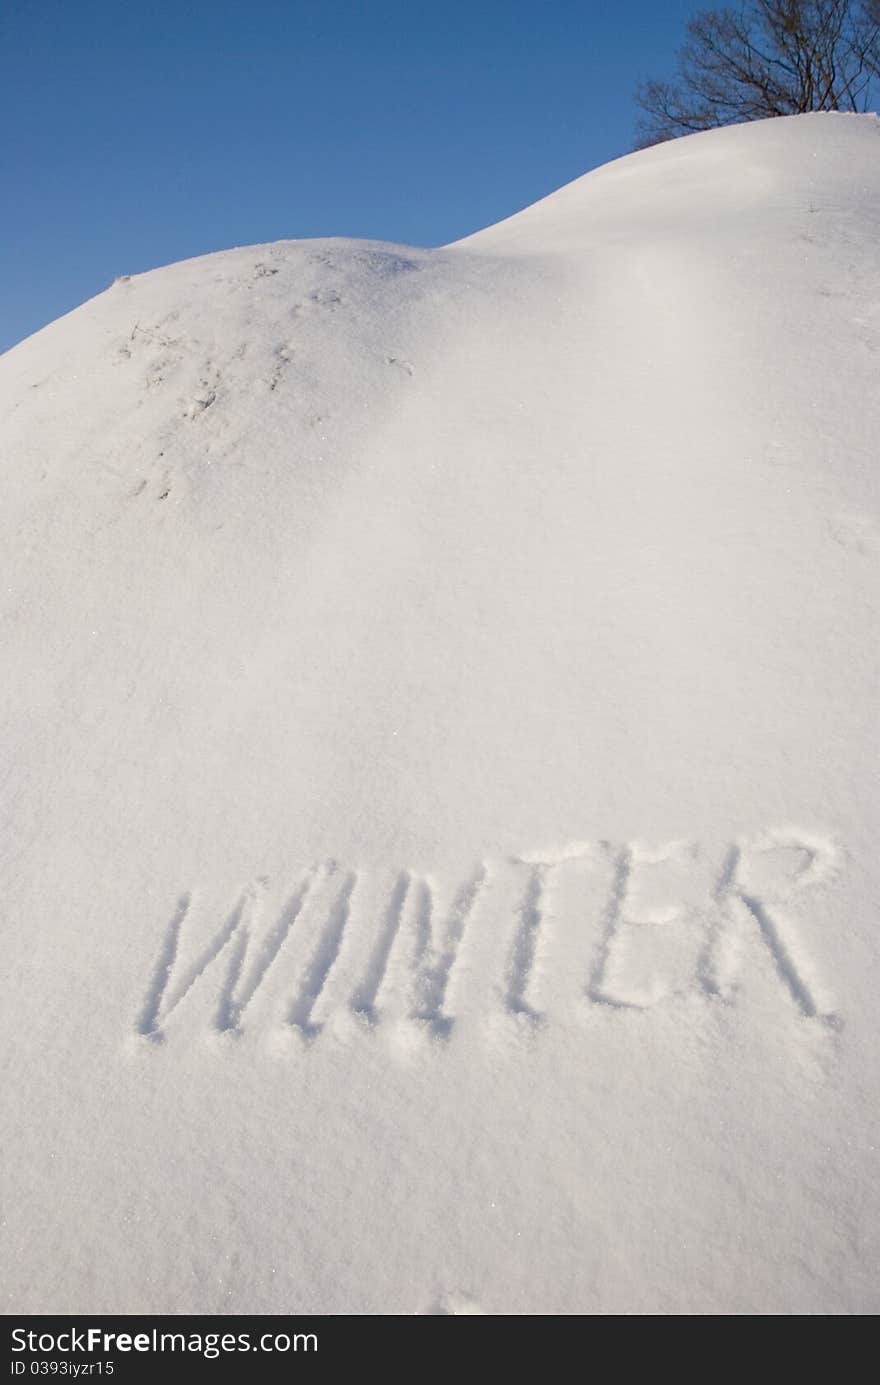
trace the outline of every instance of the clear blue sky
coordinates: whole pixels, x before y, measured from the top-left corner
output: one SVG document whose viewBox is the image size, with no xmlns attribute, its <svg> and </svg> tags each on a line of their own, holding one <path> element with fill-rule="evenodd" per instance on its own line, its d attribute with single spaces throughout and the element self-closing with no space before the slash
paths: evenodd
<svg viewBox="0 0 880 1385">
<path fill-rule="evenodd" d="M 0 7 L 0 171 L 3 211 L 0 221 L 0 350 L 107 286 L 114 277 L 225 247 L 285 238 L 344 235 L 436 246 L 488 225 L 631 147 L 634 124 L 633 88 L 641 76 L 668 73 L 696 0 L 630 0 L 620 6 L 588 0 L 448 0 L 436 6 L 409 0 L 49 0 L 2 0 Z"/>
</svg>

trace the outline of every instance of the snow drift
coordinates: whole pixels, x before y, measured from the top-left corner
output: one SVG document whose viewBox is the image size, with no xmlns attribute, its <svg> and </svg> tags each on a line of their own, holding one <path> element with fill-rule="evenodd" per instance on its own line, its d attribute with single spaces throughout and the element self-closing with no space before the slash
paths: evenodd
<svg viewBox="0 0 880 1385">
<path fill-rule="evenodd" d="M 3 924 L 4 1300 L 7 1312 L 873 1312 L 878 1300 L 877 1083 L 877 607 L 880 594 L 880 121 L 823 114 L 729 128 L 626 157 L 497 226 L 441 251 L 330 239 L 234 249 L 123 280 L 0 359 L 0 869 Z"/>
</svg>

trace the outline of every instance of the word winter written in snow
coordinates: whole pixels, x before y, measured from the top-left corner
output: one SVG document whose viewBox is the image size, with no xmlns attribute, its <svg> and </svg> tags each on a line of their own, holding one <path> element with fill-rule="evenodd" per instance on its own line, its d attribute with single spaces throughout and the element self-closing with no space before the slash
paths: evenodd
<svg viewBox="0 0 880 1385">
<path fill-rule="evenodd" d="M 456 885 L 410 871 L 349 871 L 331 860 L 302 873 L 291 892 L 274 898 L 266 877 L 244 890 L 218 929 L 215 912 L 182 895 L 164 933 L 135 1024 L 137 1034 L 156 1041 L 187 1023 L 235 1034 L 255 1024 L 274 1025 L 311 1041 L 334 1014 L 356 1015 L 367 1030 L 386 1021 L 409 1022 L 442 1039 L 466 1019 L 504 1014 L 535 1025 L 589 1006 L 641 1011 L 684 996 L 735 1005 L 744 977 L 756 978 L 801 1017 L 836 1026 L 838 1019 L 795 916 L 813 912 L 839 861 L 834 844 L 802 832 L 783 831 L 732 844 L 712 860 L 693 842 L 678 841 L 659 846 L 580 843 L 494 862 L 485 860 Z"/>
</svg>

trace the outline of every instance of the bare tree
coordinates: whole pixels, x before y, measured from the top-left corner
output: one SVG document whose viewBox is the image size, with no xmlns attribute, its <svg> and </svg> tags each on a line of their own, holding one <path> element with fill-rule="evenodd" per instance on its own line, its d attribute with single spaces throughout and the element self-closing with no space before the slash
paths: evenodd
<svg viewBox="0 0 880 1385">
<path fill-rule="evenodd" d="M 812 111 L 867 111 L 880 88 L 880 0 L 743 0 L 738 6 L 697 13 L 687 26 L 687 39 L 678 56 L 678 81 L 646 81 L 639 89 L 636 99 L 643 113 L 639 126 L 640 145 L 648 145 L 685 134 L 732 123 Z"/>
<path fill-rule="evenodd" d="M 876 81 L 880 82 L 880 43 L 877 38 L 880 33 L 880 0 L 866 0 L 862 18 L 863 34 L 865 41 L 866 66 L 871 75 Z"/>
</svg>

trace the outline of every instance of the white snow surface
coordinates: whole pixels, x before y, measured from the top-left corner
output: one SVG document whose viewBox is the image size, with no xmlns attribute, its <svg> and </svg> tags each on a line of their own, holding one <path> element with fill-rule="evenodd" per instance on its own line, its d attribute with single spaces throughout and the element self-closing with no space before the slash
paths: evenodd
<svg viewBox="0 0 880 1385">
<path fill-rule="evenodd" d="M 439 251 L 331 238 L 234 249 L 124 279 L 0 358 L 0 912 L 3 918 L 1 1303 L 6 1312 L 513 1313 L 867 1313 L 880 1309 L 878 1134 L 878 603 L 880 578 L 880 119 L 811 114 L 709 132 L 615 161 L 497 226 Z"/>
</svg>

